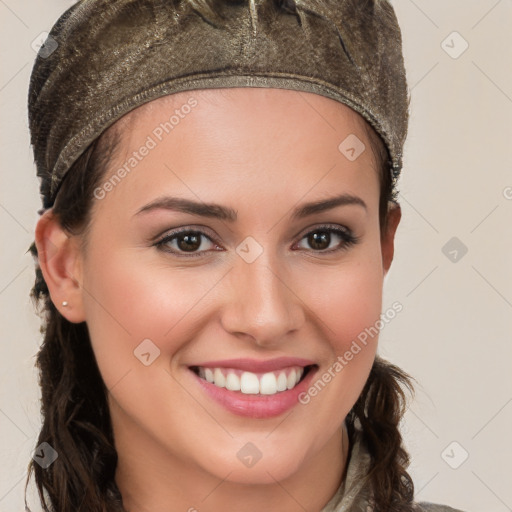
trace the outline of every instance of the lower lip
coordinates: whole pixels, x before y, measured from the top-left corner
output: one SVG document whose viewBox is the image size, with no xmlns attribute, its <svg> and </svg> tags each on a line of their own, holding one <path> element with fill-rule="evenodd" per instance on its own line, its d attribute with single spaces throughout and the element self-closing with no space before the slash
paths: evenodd
<svg viewBox="0 0 512 512">
<path fill-rule="evenodd" d="M 313 377 L 319 368 L 315 366 L 311 368 L 305 378 L 297 385 L 292 389 L 280 392 L 273 395 L 244 394 L 239 391 L 230 391 L 225 388 L 221 388 L 201 378 L 189 368 L 189 370 L 203 389 L 211 398 L 231 412 L 237 415 L 254 418 L 269 418 L 279 416 L 299 403 L 298 396 L 309 388 Z"/>
</svg>

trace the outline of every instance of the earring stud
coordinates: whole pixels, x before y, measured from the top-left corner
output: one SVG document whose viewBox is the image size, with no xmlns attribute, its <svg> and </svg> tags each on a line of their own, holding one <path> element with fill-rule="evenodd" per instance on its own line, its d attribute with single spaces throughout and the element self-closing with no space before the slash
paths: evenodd
<svg viewBox="0 0 512 512">
<path fill-rule="evenodd" d="M 68 301 L 63 301 L 62 304 L 63 308 L 64 307 L 68 306 Z"/>
</svg>

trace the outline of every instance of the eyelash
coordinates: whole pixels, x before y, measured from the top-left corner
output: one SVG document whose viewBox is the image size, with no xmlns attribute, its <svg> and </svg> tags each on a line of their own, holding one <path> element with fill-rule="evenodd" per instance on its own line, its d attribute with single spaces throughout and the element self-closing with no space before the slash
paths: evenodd
<svg viewBox="0 0 512 512">
<path fill-rule="evenodd" d="M 315 233 L 322 232 L 333 233 L 339 236 L 342 240 L 340 243 L 341 245 L 335 248 L 320 250 L 309 249 L 314 253 L 322 254 L 329 253 L 334 253 L 346 250 L 359 242 L 360 238 L 355 236 L 348 228 L 344 228 L 334 225 L 321 225 L 307 232 L 300 238 L 299 242 L 311 235 Z M 157 241 L 154 245 L 158 250 L 175 255 L 178 257 L 201 257 L 206 251 L 199 251 L 188 253 L 169 249 L 167 244 L 176 238 L 181 234 L 197 234 L 205 237 L 216 245 L 218 243 L 203 231 L 187 228 L 182 228 L 168 233 Z"/>
</svg>

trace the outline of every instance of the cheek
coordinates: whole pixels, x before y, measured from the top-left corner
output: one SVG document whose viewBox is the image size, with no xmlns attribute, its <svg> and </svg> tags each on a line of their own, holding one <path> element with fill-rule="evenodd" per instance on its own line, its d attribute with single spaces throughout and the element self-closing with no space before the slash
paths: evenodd
<svg viewBox="0 0 512 512">
<path fill-rule="evenodd" d="M 380 254 L 377 247 L 361 253 L 352 261 L 346 260 L 346 265 L 340 265 L 335 271 L 331 268 L 316 272 L 313 287 L 314 293 L 309 292 L 307 301 L 321 331 L 323 338 L 328 342 L 329 350 L 326 359 L 303 400 L 304 404 L 313 403 L 329 413 L 324 416 L 334 430 L 339 425 L 357 399 L 362 390 L 371 369 L 377 348 L 379 333 L 378 327 L 382 311 L 382 295 L 383 273 L 380 263 Z M 306 289 L 304 285 L 302 293 L 306 296 Z"/>
<path fill-rule="evenodd" d="M 180 438 L 182 425 L 187 424 L 193 431 L 201 431 L 201 422 L 204 418 L 196 403 L 183 389 L 172 374 L 171 359 L 196 336 L 202 322 L 207 316 L 201 300 L 214 285 L 215 281 L 211 271 L 202 278 L 190 279 L 190 273 L 146 262 L 140 255 L 131 255 L 109 251 L 108 259 L 91 254 L 85 287 L 91 292 L 86 301 L 86 315 L 93 350 L 102 378 L 109 393 L 110 407 L 114 407 L 111 420 L 124 427 L 134 422 L 141 429 L 148 432 L 157 440 L 165 432 L 173 439 Z M 191 419 L 190 411 L 195 411 Z"/>
<path fill-rule="evenodd" d="M 98 252 L 91 251 L 84 274 L 84 299 L 87 323 L 94 352 L 107 388 L 130 370 L 147 369 L 137 357 L 141 347 L 145 347 L 144 353 L 150 352 L 149 359 L 156 361 L 150 365 L 158 368 L 163 362 L 165 357 L 157 357 L 158 353 L 171 356 L 193 336 L 192 328 L 197 325 L 197 316 L 201 309 L 200 300 L 214 283 L 211 275 L 206 275 L 204 279 L 190 279 L 190 273 L 146 263 L 140 255 L 109 251 L 107 259 Z"/>
<path fill-rule="evenodd" d="M 320 269 L 316 270 L 314 280 L 302 280 L 301 295 L 307 298 L 308 304 L 318 318 L 319 324 L 323 325 L 325 334 L 337 354 L 342 353 L 349 348 L 350 342 L 358 337 L 366 329 L 375 325 L 380 317 L 382 305 L 382 296 L 383 274 L 379 256 L 368 254 L 355 257 L 353 262 L 348 262 L 336 268 Z"/>
</svg>

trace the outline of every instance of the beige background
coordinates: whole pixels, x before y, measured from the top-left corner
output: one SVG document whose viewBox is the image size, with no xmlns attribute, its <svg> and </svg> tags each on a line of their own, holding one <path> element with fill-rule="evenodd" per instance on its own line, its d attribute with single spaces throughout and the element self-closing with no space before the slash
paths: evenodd
<svg viewBox="0 0 512 512">
<path fill-rule="evenodd" d="M 385 285 L 385 309 L 398 299 L 405 308 L 381 333 L 380 352 L 418 379 L 416 398 L 407 412 L 402 431 L 413 460 L 409 470 L 414 478 L 418 499 L 444 503 L 471 512 L 503 512 L 512 510 L 512 428 L 512 30 L 512 2 L 508 0 L 395 0 L 394 5 L 402 28 L 407 71 L 412 98 L 410 127 L 400 188 L 403 219 L 397 235 L 396 257 Z M 59 16 L 73 2 L 62 0 L 0 0 L 1 40 L 0 92 L 1 120 L 0 226 L 1 230 L 0 310 L 1 322 L 0 365 L 0 512 L 23 511 L 22 498 L 26 467 L 34 449 L 39 425 L 39 391 L 33 364 L 40 340 L 38 321 L 28 297 L 34 276 L 32 259 L 26 252 L 31 242 L 40 204 L 27 126 L 26 101 L 30 72 L 36 54 L 30 44 L 44 31 L 48 31 Z M 441 250 L 453 236 L 469 250 L 455 263 Z M 40 510 L 33 498 L 28 502 L 33 512 Z M 460 56 L 466 40 L 468 47 Z"/>
</svg>

